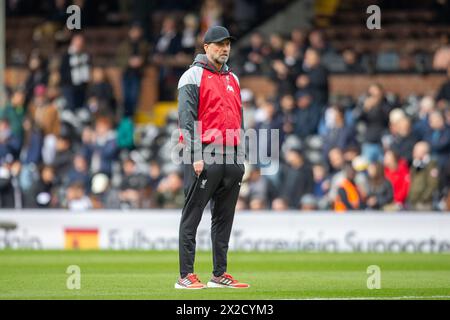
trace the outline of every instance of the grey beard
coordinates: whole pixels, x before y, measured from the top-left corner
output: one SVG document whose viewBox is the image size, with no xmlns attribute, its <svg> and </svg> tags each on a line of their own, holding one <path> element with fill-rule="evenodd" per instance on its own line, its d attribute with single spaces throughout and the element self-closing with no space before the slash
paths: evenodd
<svg viewBox="0 0 450 320">
<path fill-rule="evenodd" d="M 222 59 L 220 56 L 217 60 L 216 58 L 216 62 L 223 65 L 227 63 L 229 59 L 229 57 L 227 57 L 221 61 Z"/>
</svg>

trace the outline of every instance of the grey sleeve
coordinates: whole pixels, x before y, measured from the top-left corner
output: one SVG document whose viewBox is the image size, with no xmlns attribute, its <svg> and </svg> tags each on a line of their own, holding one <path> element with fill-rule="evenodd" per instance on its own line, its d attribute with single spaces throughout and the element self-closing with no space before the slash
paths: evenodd
<svg viewBox="0 0 450 320">
<path fill-rule="evenodd" d="M 202 160 L 202 146 L 201 139 L 198 129 L 197 131 L 196 121 L 198 121 L 199 86 L 200 80 L 198 77 L 198 70 L 192 70 L 198 67 L 193 67 L 186 72 L 181 78 L 178 87 L 178 108 L 179 126 L 183 133 L 183 138 L 185 142 L 186 148 L 185 150 L 194 154 L 194 161 Z"/>
</svg>

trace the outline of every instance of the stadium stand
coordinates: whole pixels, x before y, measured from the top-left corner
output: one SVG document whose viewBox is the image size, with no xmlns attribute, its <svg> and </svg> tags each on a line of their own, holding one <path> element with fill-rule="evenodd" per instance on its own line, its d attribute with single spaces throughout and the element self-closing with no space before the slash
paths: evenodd
<svg viewBox="0 0 450 320">
<path fill-rule="evenodd" d="M 229 64 L 240 77 L 246 128 L 280 129 L 281 162 L 278 174 L 271 176 L 262 175 L 260 165 L 248 165 L 237 208 L 255 210 L 325 210 L 337 208 L 388 211 L 415 210 L 450 211 L 450 5 L 440 1 L 358 1 L 352 0 L 316 1 L 313 21 L 309 21 L 310 28 L 290 28 L 278 33 L 260 33 L 260 26 L 276 14 L 283 15 L 295 1 L 210 0 L 196 1 L 73 1 L 84 9 L 81 32 L 75 33 L 65 29 L 65 9 L 72 1 L 8 1 L 6 28 L 7 67 L 6 80 L 9 97 L 7 104 L 0 107 L 0 207 L 5 208 L 68 208 L 72 210 L 145 208 L 180 208 L 183 202 L 182 177 L 177 166 L 170 161 L 170 136 L 177 128 L 176 84 L 201 48 L 202 35 L 210 25 L 225 24 L 238 38 L 249 39 L 233 45 L 234 54 Z M 378 4 L 382 11 L 382 27 L 379 31 L 366 29 L 366 7 L 371 4 Z M 350 201 L 356 191 L 359 204 Z M 67 64 L 71 58 L 79 61 L 75 65 Z"/>
</svg>

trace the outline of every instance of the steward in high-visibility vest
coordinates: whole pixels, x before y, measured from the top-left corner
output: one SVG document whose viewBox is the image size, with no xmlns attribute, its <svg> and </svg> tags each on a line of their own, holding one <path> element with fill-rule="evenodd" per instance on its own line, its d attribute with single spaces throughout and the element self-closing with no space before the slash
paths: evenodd
<svg viewBox="0 0 450 320">
<path fill-rule="evenodd" d="M 356 173 L 350 162 L 349 164 L 346 164 L 344 168 L 346 177 L 341 183 L 338 189 L 338 192 L 334 202 L 334 210 L 337 212 L 342 212 L 352 210 L 356 210 L 363 209 L 363 200 L 361 195 L 354 181 Z"/>
</svg>

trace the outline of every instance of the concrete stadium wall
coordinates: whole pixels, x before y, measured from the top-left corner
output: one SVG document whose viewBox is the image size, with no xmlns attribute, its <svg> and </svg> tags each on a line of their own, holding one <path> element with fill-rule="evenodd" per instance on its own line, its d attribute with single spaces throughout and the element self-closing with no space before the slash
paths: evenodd
<svg viewBox="0 0 450 320">
<path fill-rule="evenodd" d="M 333 74 L 329 76 L 330 92 L 334 94 L 348 95 L 356 97 L 366 92 L 369 85 L 377 82 L 382 84 L 387 91 L 395 93 L 403 98 L 411 94 L 421 95 L 426 94 L 435 95 L 441 86 L 446 80 L 446 74 L 440 74 L 421 75 L 411 74 L 389 74 L 367 75 L 349 75 Z M 158 101 L 158 88 L 157 67 L 148 67 L 145 72 L 142 87 L 146 89 L 142 91 L 139 106 L 139 110 L 146 112 L 150 112 L 153 105 Z M 268 97 L 273 96 L 276 92 L 276 85 L 271 79 L 261 76 L 245 76 L 240 78 L 241 88 L 249 88 L 258 96 Z M 5 76 L 5 81 L 8 86 L 15 87 L 22 83 L 26 80 L 27 72 L 25 69 L 15 68 L 7 68 Z M 120 70 L 114 67 L 110 67 L 106 70 L 109 79 L 113 87 L 116 98 L 120 101 L 122 97 L 120 74 Z"/>
<path fill-rule="evenodd" d="M 351 75 L 333 74 L 329 76 L 330 93 L 334 94 L 345 95 L 356 97 L 366 92 L 369 86 L 374 83 L 381 83 L 387 92 L 391 92 L 397 94 L 402 98 L 404 98 L 411 94 L 420 95 L 424 95 L 429 94 L 434 96 L 437 92 L 442 84 L 446 81 L 446 76 L 442 74 L 419 75 L 413 74 L 389 74 L 367 75 Z M 276 92 L 276 86 L 274 82 L 268 78 L 259 76 L 246 76 L 241 78 L 241 87 L 250 89 L 258 96 L 268 97 L 273 96 Z"/>
</svg>

